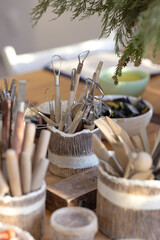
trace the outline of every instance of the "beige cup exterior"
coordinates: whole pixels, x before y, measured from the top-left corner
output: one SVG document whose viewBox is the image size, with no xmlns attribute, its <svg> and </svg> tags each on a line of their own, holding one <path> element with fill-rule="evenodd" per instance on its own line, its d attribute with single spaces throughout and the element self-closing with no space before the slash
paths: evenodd
<svg viewBox="0 0 160 240">
<path fill-rule="evenodd" d="M 49 142 L 48 157 L 50 162 L 49 166 L 49 170 L 54 174 L 61 177 L 68 177 L 89 168 L 96 166 L 98 163 L 98 159 L 94 153 L 93 154 L 92 145 L 92 135 L 97 133 L 100 138 L 100 131 L 98 128 L 92 131 L 86 129 L 82 131 L 72 134 L 67 134 L 61 131 L 60 131 L 53 127 L 50 127 L 51 133 L 50 144 Z"/>
<path fill-rule="evenodd" d="M 53 232 L 54 240 L 94 240 L 95 235 L 98 230 L 98 223 L 96 214 L 92 211 L 86 208 L 80 207 L 65 207 L 60 209 L 59 209 L 52 213 L 50 220 L 51 227 Z M 73 216 L 75 215 L 76 217 Z"/>
<path fill-rule="evenodd" d="M 11 196 L 0 197 L 0 222 L 4 223 L 5 224 L 9 224 L 14 225 L 28 232 L 37 240 L 41 239 L 42 236 L 44 232 L 45 218 L 45 209 L 46 189 L 46 185 L 44 181 L 42 185 L 42 186 L 39 190 L 29 193 L 29 194 L 18 197 L 9 197 Z"/>
<path fill-rule="evenodd" d="M 158 180 L 130 180 L 122 178 L 117 178 L 109 175 L 105 172 L 101 166 L 98 166 L 98 175 L 97 198 L 97 213 L 99 225 L 100 230 L 106 235 L 113 239 L 159 239 L 160 233 L 159 223 L 160 221 L 160 185 Z"/>
</svg>

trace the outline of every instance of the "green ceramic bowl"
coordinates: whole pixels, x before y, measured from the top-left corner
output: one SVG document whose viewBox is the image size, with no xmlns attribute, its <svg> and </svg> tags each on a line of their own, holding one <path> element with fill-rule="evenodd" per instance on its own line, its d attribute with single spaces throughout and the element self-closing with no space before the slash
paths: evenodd
<svg viewBox="0 0 160 240">
<path fill-rule="evenodd" d="M 125 67 L 122 72 L 122 76 L 120 78 L 119 76 L 119 81 L 118 85 L 115 85 L 113 80 L 112 77 L 115 71 L 115 67 L 111 67 L 102 71 L 100 75 L 99 80 L 100 85 L 103 90 L 105 95 L 108 94 L 120 95 L 137 96 L 141 95 L 145 89 L 149 81 L 150 77 L 151 76 L 147 73 L 139 69 L 135 68 L 133 68 Z"/>
</svg>

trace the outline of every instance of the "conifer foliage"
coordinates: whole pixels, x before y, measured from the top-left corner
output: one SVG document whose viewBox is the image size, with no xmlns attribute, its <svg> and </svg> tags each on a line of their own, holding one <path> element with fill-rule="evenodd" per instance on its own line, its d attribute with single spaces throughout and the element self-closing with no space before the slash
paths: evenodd
<svg viewBox="0 0 160 240">
<path fill-rule="evenodd" d="M 115 73 L 113 77 L 116 83 L 118 83 L 117 76 L 121 75 L 122 68 L 126 66 L 129 62 L 133 62 L 135 66 L 139 66 L 143 57 L 149 48 L 151 53 L 152 51 L 153 57 L 159 52 L 160 48 L 160 0 L 38 0 L 37 5 L 32 9 L 31 16 L 34 25 L 36 25 L 39 20 L 45 12 L 49 9 L 53 12 L 56 17 L 51 20 L 54 20 L 59 17 L 64 13 L 68 11 L 72 13 L 72 20 L 79 17 L 79 20 L 82 20 L 96 14 L 101 18 L 102 27 L 101 36 L 99 37 L 108 37 L 113 30 L 116 32 L 115 39 L 115 52 L 119 57 Z M 123 48 L 123 52 L 119 50 Z"/>
</svg>

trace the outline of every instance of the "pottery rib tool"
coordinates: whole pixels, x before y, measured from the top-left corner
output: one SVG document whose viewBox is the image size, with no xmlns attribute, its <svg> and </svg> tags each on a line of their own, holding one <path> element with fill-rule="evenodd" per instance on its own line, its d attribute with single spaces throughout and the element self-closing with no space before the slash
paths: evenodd
<svg viewBox="0 0 160 240">
<path fill-rule="evenodd" d="M 122 170 L 119 165 L 115 158 L 112 157 L 109 153 L 108 149 L 106 147 L 99 138 L 96 134 L 93 134 L 92 139 L 92 147 L 94 152 L 100 160 L 104 160 L 105 162 L 109 162 L 107 163 L 120 175 L 118 176 L 122 176 Z"/>
<path fill-rule="evenodd" d="M 13 196 L 21 196 L 22 194 L 21 184 L 20 177 L 19 165 L 17 157 L 15 150 L 11 149 L 8 149 L 6 152 L 6 166 L 8 175 L 9 183 L 12 195 Z"/>
</svg>

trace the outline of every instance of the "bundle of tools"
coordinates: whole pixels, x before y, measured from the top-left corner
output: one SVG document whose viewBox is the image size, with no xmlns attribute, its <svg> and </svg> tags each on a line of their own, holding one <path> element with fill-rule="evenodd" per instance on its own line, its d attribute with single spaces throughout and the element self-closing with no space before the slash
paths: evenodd
<svg viewBox="0 0 160 240">
<path fill-rule="evenodd" d="M 137 146 L 134 145 L 126 131 L 119 126 L 114 120 L 108 117 L 103 117 L 105 118 L 100 118 L 94 121 L 94 122 L 104 135 L 109 145 L 112 147 L 113 151 L 109 151 L 106 145 L 95 135 L 93 135 L 93 140 L 92 142 L 93 150 L 99 159 L 99 162 L 103 168 L 107 171 L 108 174 L 118 177 L 122 177 L 130 179 L 148 180 L 159 179 L 160 169 L 160 156 L 159 152 L 160 140 L 160 133 L 158 133 L 152 153 L 144 152 L 140 151 Z"/>
<path fill-rule="evenodd" d="M 83 66 L 85 60 L 89 53 L 89 50 L 79 54 L 78 57 L 78 64 L 77 69 L 73 68 L 71 72 L 71 79 L 70 88 L 67 101 L 62 101 L 60 95 L 60 79 L 61 61 L 61 57 L 58 55 L 54 55 L 51 60 L 52 65 L 53 69 L 54 75 L 55 94 L 53 93 L 53 89 L 49 88 L 45 89 L 45 95 L 48 101 L 49 111 L 49 117 L 41 111 L 34 105 L 30 102 L 28 105 L 28 108 L 38 114 L 49 126 L 53 126 L 66 133 L 73 134 L 74 132 L 82 130 L 83 128 L 87 128 L 93 130 L 95 126 L 94 120 L 100 117 L 101 113 L 101 100 L 104 95 L 103 91 L 98 83 L 101 70 L 103 63 L 102 61 L 99 62 L 97 67 L 93 75 L 92 79 L 88 78 L 84 81 L 86 82 L 85 86 L 78 99 L 77 98 L 77 92 L 80 76 Z M 97 88 L 99 90 L 98 93 L 100 93 L 97 97 L 94 90 Z M 54 95 L 56 96 L 53 102 Z"/>
<path fill-rule="evenodd" d="M 12 196 L 20 196 L 39 189 L 45 176 L 49 161 L 46 157 L 50 136 L 50 130 L 42 130 L 39 138 L 36 146 L 35 144 L 35 139 L 36 125 L 30 122 L 26 123 L 24 118 L 25 106 L 26 84 L 26 80 L 19 80 L 19 85 L 17 97 L 16 96 L 16 87 L 15 80 L 12 80 L 10 89 L 8 91 L 8 84 L 5 78 L 5 89 L 1 90 L 2 110 L 2 127 L 1 150 L 1 157 L 0 180 L 0 195 L 10 194 Z"/>
</svg>

